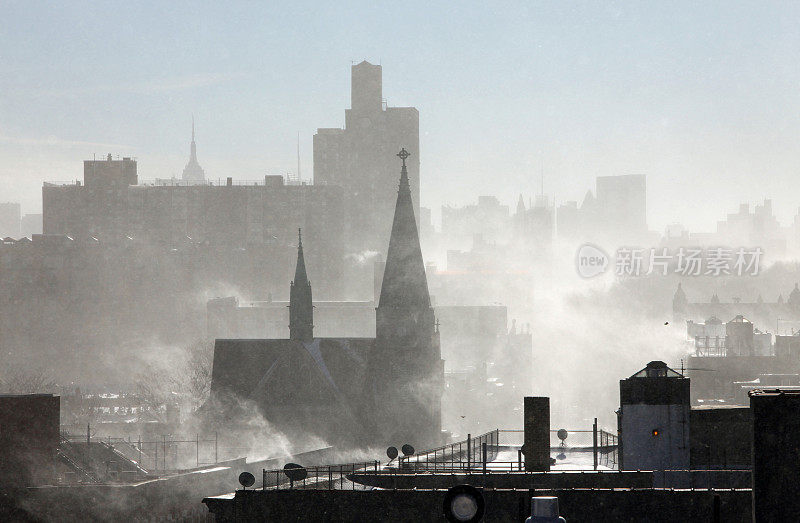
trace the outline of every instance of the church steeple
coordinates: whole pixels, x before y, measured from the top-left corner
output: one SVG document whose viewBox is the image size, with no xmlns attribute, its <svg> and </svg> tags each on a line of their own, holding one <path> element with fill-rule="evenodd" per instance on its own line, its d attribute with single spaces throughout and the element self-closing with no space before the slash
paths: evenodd
<svg viewBox="0 0 800 523">
<path fill-rule="evenodd" d="M 308 342 L 313 339 L 313 305 L 311 285 L 307 277 L 303 251 L 301 230 L 298 228 L 298 251 L 295 275 L 290 287 L 290 322 L 289 326 L 290 332 L 290 339 Z"/>
<path fill-rule="evenodd" d="M 403 161 L 393 222 L 378 307 L 430 308 L 430 300 L 424 264 L 422 256 L 409 183 L 406 163 L 409 153 L 403 148 L 398 155 Z"/>
<path fill-rule="evenodd" d="M 375 345 L 368 358 L 368 380 L 366 394 L 374 400 L 374 409 L 371 416 L 378 441 L 413 441 L 420 447 L 440 445 L 441 432 L 441 397 L 444 389 L 443 368 L 438 330 L 429 294 L 406 165 L 409 153 L 403 148 L 398 155 L 403 162 L 395 210 L 379 301 L 376 311 L 376 334 Z"/>
</svg>

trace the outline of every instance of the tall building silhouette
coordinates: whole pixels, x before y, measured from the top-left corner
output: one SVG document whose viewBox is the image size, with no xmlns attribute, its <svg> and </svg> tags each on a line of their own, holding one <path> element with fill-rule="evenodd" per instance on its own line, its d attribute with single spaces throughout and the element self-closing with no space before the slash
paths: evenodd
<svg viewBox="0 0 800 523">
<path fill-rule="evenodd" d="M 182 180 L 188 183 L 203 183 L 206 181 L 204 169 L 198 164 L 196 153 L 195 130 L 194 118 L 192 118 L 192 138 L 190 148 L 190 158 L 182 173 Z"/>
<path fill-rule="evenodd" d="M 415 219 L 419 219 L 419 113 L 415 107 L 385 107 L 382 95 L 382 67 L 364 61 L 351 67 L 351 108 L 345 110 L 345 128 L 319 128 L 314 137 L 314 183 L 338 185 L 344 188 L 347 204 L 345 236 L 349 250 L 381 250 L 385 248 L 392 220 L 391 210 L 395 195 L 396 169 L 395 161 L 390 152 L 405 147 L 411 155 L 407 164 L 408 178 L 410 183 Z"/>
</svg>

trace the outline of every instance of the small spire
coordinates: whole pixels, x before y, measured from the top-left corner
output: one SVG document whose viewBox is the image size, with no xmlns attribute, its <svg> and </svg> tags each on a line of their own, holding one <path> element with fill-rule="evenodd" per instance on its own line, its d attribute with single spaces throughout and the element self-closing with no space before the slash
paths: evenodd
<svg viewBox="0 0 800 523">
<path fill-rule="evenodd" d="M 195 142 L 195 125 L 193 113 L 192 115 L 192 142 Z"/>
<path fill-rule="evenodd" d="M 406 162 L 406 160 L 411 154 L 402 147 L 401 150 L 396 156 L 402 159 L 402 164 L 400 184 L 400 189 L 409 188 L 409 183 Z"/>
<path fill-rule="evenodd" d="M 525 207 L 524 200 L 522 194 L 520 194 L 518 199 L 517 206 L 517 213 L 524 213 L 526 209 Z"/>
<path fill-rule="evenodd" d="M 294 282 L 294 284 L 298 285 L 302 284 L 304 285 L 308 285 L 307 275 L 304 258 L 302 242 L 302 235 L 301 230 L 302 229 L 298 228 L 298 252 L 296 268 Z"/>
<path fill-rule="evenodd" d="M 290 286 L 290 322 L 289 326 L 290 332 L 290 339 L 308 342 L 313 339 L 313 304 L 311 286 L 307 276 L 302 245 L 302 231 L 298 227 L 298 253 L 294 280 Z"/>
</svg>

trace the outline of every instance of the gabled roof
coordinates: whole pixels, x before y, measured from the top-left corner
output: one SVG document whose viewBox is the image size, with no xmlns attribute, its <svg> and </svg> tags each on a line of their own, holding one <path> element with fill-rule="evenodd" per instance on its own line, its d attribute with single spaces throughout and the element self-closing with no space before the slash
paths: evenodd
<svg viewBox="0 0 800 523">
<path fill-rule="evenodd" d="M 313 384 L 319 394 L 340 399 L 360 393 L 363 385 L 358 377 L 365 366 L 366 356 L 374 341 L 372 338 L 316 338 L 306 344 L 298 340 L 280 339 L 216 339 L 212 375 L 212 392 L 231 392 L 242 398 L 251 399 L 259 403 L 264 399 L 270 401 L 279 399 L 295 389 L 294 385 L 301 382 L 304 386 Z M 313 374 L 301 375 L 301 368 Z"/>
</svg>

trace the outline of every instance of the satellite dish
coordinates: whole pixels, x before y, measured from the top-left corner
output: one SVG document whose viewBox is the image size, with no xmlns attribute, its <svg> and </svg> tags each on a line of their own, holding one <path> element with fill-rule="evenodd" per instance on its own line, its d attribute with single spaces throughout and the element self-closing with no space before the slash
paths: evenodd
<svg viewBox="0 0 800 523">
<path fill-rule="evenodd" d="M 557 435 L 557 436 L 562 442 L 567 439 L 568 435 L 568 431 L 562 428 L 558 430 Z"/>
<path fill-rule="evenodd" d="M 238 480 L 241 485 L 245 488 L 253 486 L 255 482 L 255 478 L 253 474 L 249 472 L 245 471 L 238 476 Z"/>
<path fill-rule="evenodd" d="M 283 469 L 286 476 L 292 481 L 301 481 L 307 478 L 308 474 L 306 469 L 302 466 L 298 464 L 292 463 L 287 463 Z"/>
<path fill-rule="evenodd" d="M 395 459 L 398 455 L 398 450 L 396 447 L 390 446 L 389 448 L 388 446 L 386 453 L 390 460 L 391 460 Z"/>
<path fill-rule="evenodd" d="M 405 456 L 409 456 L 415 454 L 415 450 L 413 446 L 409 444 L 404 444 L 401 448 L 401 450 L 404 455 Z"/>
</svg>

